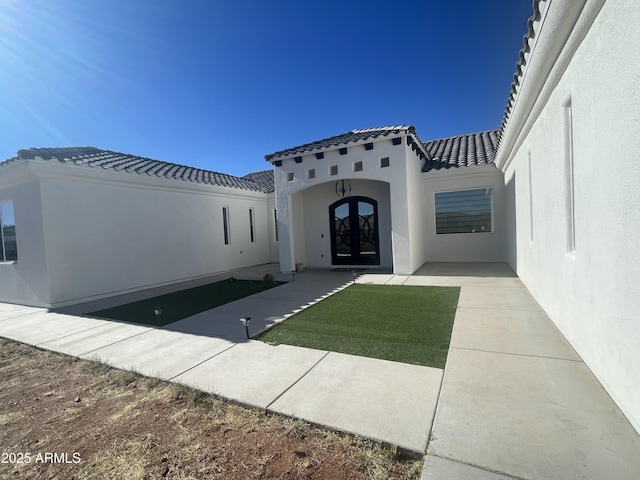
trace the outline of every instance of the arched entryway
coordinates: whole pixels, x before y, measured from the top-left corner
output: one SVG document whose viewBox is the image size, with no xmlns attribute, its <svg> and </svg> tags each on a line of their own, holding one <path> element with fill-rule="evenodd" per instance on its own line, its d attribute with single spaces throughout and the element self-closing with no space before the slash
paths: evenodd
<svg viewBox="0 0 640 480">
<path fill-rule="evenodd" d="M 332 263 L 336 265 L 380 265 L 378 225 L 378 214 L 377 201 L 368 197 L 357 196 L 345 198 L 336 202 L 329 207 Z"/>
</svg>

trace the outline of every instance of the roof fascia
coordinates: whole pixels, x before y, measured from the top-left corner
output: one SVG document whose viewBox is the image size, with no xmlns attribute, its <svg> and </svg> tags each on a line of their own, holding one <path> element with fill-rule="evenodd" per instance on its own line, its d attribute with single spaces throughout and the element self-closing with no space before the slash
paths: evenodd
<svg viewBox="0 0 640 480">
<path fill-rule="evenodd" d="M 426 150 L 422 142 L 415 133 L 407 131 L 392 134 L 385 136 L 381 136 L 374 138 L 370 137 L 365 139 L 347 142 L 341 144 L 323 147 L 271 158 L 267 162 L 273 164 L 277 161 L 283 161 L 293 160 L 297 157 L 301 157 L 313 155 L 321 152 L 325 153 L 331 151 L 338 150 L 342 148 L 350 148 L 360 146 L 371 143 L 377 143 L 385 141 L 390 141 L 396 138 L 402 138 L 403 140 L 407 137 L 411 137 L 413 143 L 415 143 L 427 159 L 431 159 Z"/>
<path fill-rule="evenodd" d="M 432 170 L 428 172 L 421 172 L 422 174 L 423 181 L 427 183 L 436 182 L 446 179 L 461 178 L 468 178 L 499 174 L 502 175 L 502 172 L 493 164 L 489 164 L 485 165 L 474 165 L 462 167 L 455 167 L 447 169 L 436 170 Z"/>
<path fill-rule="evenodd" d="M 593 22 L 606 0 L 573 0 L 569 2 L 546 0 L 547 5 L 541 13 L 541 20 L 533 24 L 533 34 L 529 41 L 531 46 L 529 54 L 525 56 L 520 83 L 506 119 L 505 126 L 498 146 L 494 163 L 504 172 L 508 169 L 516 153 L 543 109 Z"/>
<path fill-rule="evenodd" d="M 6 163 L 0 167 L 0 189 L 11 187 L 37 178 L 27 161 L 17 159 L 9 163 Z"/>
<path fill-rule="evenodd" d="M 176 192 L 200 194 L 212 194 L 239 197 L 250 199 L 266 199 L 269 194 L 261 191 L 255 191 L 217 185 L 198 183 L 152 175 L 133 174 L 126 172 L 74 164 L 57 162 L 51 163 L 38 160 L 26 160 L 30 169 L 37 178 L 87 182 L 109 185 L 115 185 L 139 188 L 145 188 Z"/>
</svg>

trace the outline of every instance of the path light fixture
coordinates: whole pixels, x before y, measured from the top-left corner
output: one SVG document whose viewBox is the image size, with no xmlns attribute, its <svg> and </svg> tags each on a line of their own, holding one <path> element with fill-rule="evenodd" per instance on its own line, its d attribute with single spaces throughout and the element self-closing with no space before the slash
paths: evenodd
<svg viewBox="0 0 640 480">
<path fill-rule="evenodd" d="M 351 271 L 351 272 L 353 280 L 353 284 L 357 283 L 356 282 L 357 276 L 357 272 L 354 270 Z"/>
<path fill-rule="evenodd" d="M 156 321 L 158 326 L 160 326 L 160 317 L 162 313 L 162 309 L 160 307 L 156 307 L 154 310 L 154 313 L 156 317 Z"/>
<path fill-rule="evenodd" d="M 252 317 L 244 317 L 239 320 L 245 328 L 246 334 L 247 339 L 250 339 L 249 332 L 249 325 L 251 318 Z"/>
<path fill-rule="evenodd" d="M 292 281 L 296 280 L 295 279 L 296 270 L 292 270 L 291 272 L 292 276 Z"/>
</svg>

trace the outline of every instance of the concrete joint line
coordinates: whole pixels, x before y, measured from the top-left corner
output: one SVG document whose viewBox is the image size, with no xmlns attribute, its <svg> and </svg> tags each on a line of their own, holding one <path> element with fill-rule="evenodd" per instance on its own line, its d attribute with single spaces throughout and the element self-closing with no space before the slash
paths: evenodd
<svg viewBox="0 0 640 480">
<path fill-rule="evenodd" d="M 487 350 L 471 348 L 461 347 L 450 347 L 451 349 L 473 351 L 492 354 L 497 354 L 515 356 L 529 357 L 536 358 L 540 358 L 554 360 L 568 361 L 578 363 L 583 363 L 583 361 L 579 359 L 574 359 L 542 355 L 527 354 L 511 352 L 504 352 Z"/>
<path fill-rule="evenodd" d="M 25 316 L 34 315 L 38 313 L 43 313 L 41 312 L 27 312 L 25 313 L 17 314 L 17 315 L 1 320 L 0 321 L 11 320 L 13 320 L 19 317 Z"/>
<path fill-rule="evenodd" d="M 483 467 L 469 462 L 465 462 L 457 459 L 442 455 L 439 455 L 428 453 L 427 456 L 435 457 L 456 463 L 465 465 L 481 470 L 491 473 L 497 474 L 516 480 L 531 480 L 524 477 L 516 476 L 494 469 Z"/>
<path fill-rule="evenodd" d="M 442 392 L 442 388 L 444 383 L 446 372 L 446 364 L 444 369 L 439 386 L 438 391 L 437 400 L 433 410 L 433 413 L 431 418 L 431 422 L 427 438 L 426 447 L 424 450 L 424 454 L 426 455 L 430 444 L 434 426 L 436 418 L 440 405 Z"/>
<path fill-rule="evenodd" d="M 527 287 L 523 285 L 493 285 L 489 284 L 479 285 L 464 285 L 459 287 L 464 288 L 484 288 L 493 290 L 504 289 L 514 289 L 527 290 Z M 507 278 L 514 278 L 512 277 L 504 277 Z"/>
<path fill-rule="evenodd" d="M 233 348 L 238 344 L 236 343 L 221 351 L 213 355 L 181 372 L 168 379 L 167 380 L 167 381 L 171 381 L 176 378 L 193 369 L 201 365 L 215 357 L 216 357 L 225 352 Z"/>
<path fill-rule="evenodd" d="M 53 338 L 37 344 L 33 344 L 34 346 L 46 348 L 45 344 L 48 343 L 68 337 L 81 333 L 99 328 L 102 328 L 107 326 L 107 324 L 103 325 L 99 325 L 72 332 L 68 334 Z M 20 342 L 23 343 L 27 343 L 25 342 Z"/>
<path fill-rule="evenodd" d="M 136 334 L 130 336 L 102 346 L 78 355 L 78 357 L 90 354 L 97 351 L 107 347 L 141 335 L 143 335 L 153 331 L 153 328 L 149 328 L 149 329 L 143 332 Z"/>
<path fill-rule="evenodd" d="M 269 404 L 265 406 L 265 410 L 268 410 L 270 407 L 272 405 L 292 388 L 298 383 L 325 358 L 331 352 L 327 351 L 323 356 L 308 369 L 296 380 L 283 391 L 272 400 Z"/>
<path fill-rule="evenodd" d="M 540 308 L 534 308 L 536 309 L 528 308 L 523 308 L 501 307 L 503 308 L 497 307 L 479 307 L 471 306 L 463 305 L 465 306 L 458 305 L 457 308 L 462 309 L 486 310 L 514 311 L 522 311 L 541 312 L 545 311 Z"/>
</svg>

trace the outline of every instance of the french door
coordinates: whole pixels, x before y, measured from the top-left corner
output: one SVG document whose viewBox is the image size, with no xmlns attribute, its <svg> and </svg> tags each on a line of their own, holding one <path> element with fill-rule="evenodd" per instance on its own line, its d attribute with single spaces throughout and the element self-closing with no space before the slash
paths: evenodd
<svg viewBox="0 0 640 480">
<path fill-rule="evenodd" d="M 356 196 L 345 198 L 329 206 L 332 263 L 336 265 L 380 265 L 378 237 L 378 222 L 377 201 L 367 197 Z"/>
</svg>

